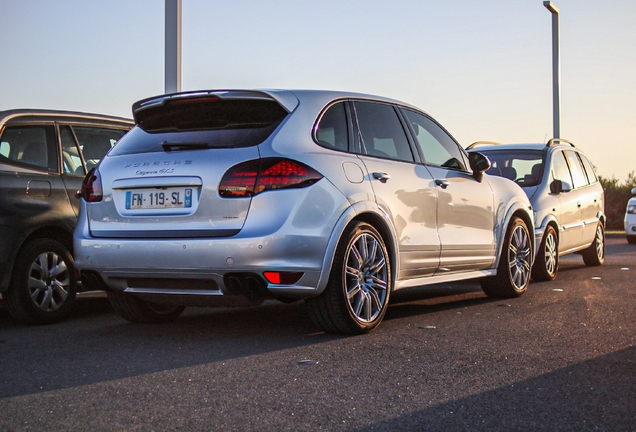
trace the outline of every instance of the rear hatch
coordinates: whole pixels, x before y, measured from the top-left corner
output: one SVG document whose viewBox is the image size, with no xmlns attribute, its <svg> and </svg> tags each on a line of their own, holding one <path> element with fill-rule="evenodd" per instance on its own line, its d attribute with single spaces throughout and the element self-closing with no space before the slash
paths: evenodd
<svg viewBox="0 0 636 432">
<path fill-rule="evenodd" d="M 102 161 L 97 170 L 86 178 L 83 187 L 83 196 L 87 201 L 87 213 L 91 235 L 97 237 L 151 238 L 218 237 L 235 235 L 242 228 L 252 199 L 249 191 L 236 194 L 226 179 L 222 197 L 219 188 L 226 172 L 232 167 L 250 161 L 258 167 L 259 159 L 258 145 L 268 139 L 288 114 L 288 110 L 275 97 L 263 92 L 230 92 L 185 93 L 146 99 L 133 105 L 136 126 L 124 137 Z M 250 175 L 249 170 L 241 170 L 238 175 Z"/>
</svg>

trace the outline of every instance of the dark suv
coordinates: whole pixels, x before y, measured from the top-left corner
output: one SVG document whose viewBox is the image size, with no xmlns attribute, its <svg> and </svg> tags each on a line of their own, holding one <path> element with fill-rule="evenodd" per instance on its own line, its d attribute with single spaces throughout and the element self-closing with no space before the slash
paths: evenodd
<svg viewBox="0 0 636 432">
<path fill-rule="evenodd" d="M 65 318 L 71 308 L 78 289 L 72 253 L 72 233 L 77 220 L 79 201 L 75 196 L 87 171 L 94 167 L 106 153 L 133 125 L 132 121 L 122 118 L 83 113 L 46 110 L 0 110 L 0 239 L 0 292 L 12 317 L 23 323 L 51 323 Z"/>
</svg>

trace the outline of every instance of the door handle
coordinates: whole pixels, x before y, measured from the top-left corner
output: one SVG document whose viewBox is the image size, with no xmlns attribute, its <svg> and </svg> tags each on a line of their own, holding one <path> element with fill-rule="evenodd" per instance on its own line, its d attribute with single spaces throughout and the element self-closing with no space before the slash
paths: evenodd
<svg viewBox="0 0 636 432">
<path fill-rule="evenodd" d="M 449 182 L 447 180 L 441 179 L 436 179 L 435 182 L 436 185 L 442 187 L 440 188 L 445 189 L 449 186 Z"/>
<path fill-rule="evenodd" d="M 390 175 L 386 173 L 375 172 L 371 175 L 377 180 L 379 180 L 383 183 L 384 183 L 392 177 Z"/>
</svg>

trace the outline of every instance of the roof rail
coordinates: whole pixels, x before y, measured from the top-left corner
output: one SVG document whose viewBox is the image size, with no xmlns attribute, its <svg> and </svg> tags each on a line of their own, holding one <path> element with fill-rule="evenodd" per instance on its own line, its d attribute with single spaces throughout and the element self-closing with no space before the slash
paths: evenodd
<svg viewBox="0 0 636 432">
<path fill-rule="evenodd" d="M 572 146 L 572 147 L 576 147 L 573 143 L 567 140 L 559 138 L 552 138 L 547 142 L 546 147 L 549 147 L 555 145 L 556 142 L 559 142 L 566 143 Z"/>
<path fill-rule="evenodd" d="M 478 146 L 483 145 L 499 145 L 502 143 L 490 141 L 478 141 L 469 145 L 466 149 L 469 150 Z"/>
</svg>

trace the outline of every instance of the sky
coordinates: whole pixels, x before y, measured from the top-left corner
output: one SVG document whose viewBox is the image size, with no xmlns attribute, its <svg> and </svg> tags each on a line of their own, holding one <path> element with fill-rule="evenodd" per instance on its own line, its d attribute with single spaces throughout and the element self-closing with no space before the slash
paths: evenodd
<svg viewBox="0 0 636 432">
<path fill-rule="evenodd" d="M 226 0 L 182 0 L 182 90 L 275 88 L 344 90 L 387 96 L 415 105 L 437 119 L 465 147 L 477 140 L 505 142 L 545 142 L 552 137 L 552 63 L 551 14 L 540 0 Z M 18 108 L 64 109 L 131 117 L 131 104 L 137 100 L 164 93 L 164 0 L 0 0 L 0 110 Z M 561 45 L 561 136 L 585 151 L 601 176 L 625 181 L 636 165 L 636 0 L 553 0 L 560 11 Z"/>
</svg>

